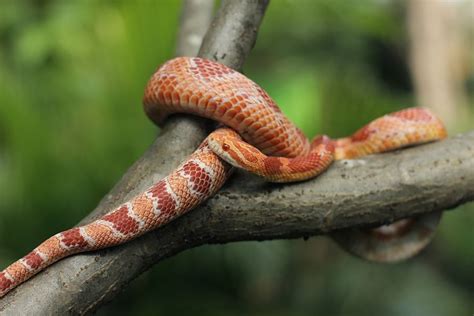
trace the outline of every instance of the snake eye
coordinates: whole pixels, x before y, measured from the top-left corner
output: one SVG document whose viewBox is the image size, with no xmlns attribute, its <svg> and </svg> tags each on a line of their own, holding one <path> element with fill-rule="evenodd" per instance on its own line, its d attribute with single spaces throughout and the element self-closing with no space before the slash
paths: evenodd
<svg viewBox="0 0 474 316">
<path fill-rule="evenodd" d="M 222 146 L 222 148 L 224 151 L 228 151 L 230 148 L 231 147 L 227 144 L 225 142 Z"/>
</svg>

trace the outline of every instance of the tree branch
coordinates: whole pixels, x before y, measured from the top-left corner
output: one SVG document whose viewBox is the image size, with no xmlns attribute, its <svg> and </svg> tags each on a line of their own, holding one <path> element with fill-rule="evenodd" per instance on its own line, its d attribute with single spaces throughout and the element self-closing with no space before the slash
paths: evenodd
<svg viewBox="0 0 474 316">
<path fill-rule="evenodd" d="M 169 232 L 164 234 L 160 232 L 146 235 L 136 240 L 121 246 L 92 253 L 83 254 L 64 259 L 50 267 L 27 282 L 21 285 L 0 301 L 0 314 L 13 315 L 45 315 L 84 314 L 93 311 L 114 297 L 132 280 L 160 259 L 162 248 L 157 247 L 157 239 L 170 251 L 177 252 L 174 232 L 163 239 Z M 207 135 L 211 126 L 207 120 L 182 115 L 169 119 L 160 135 L 139 160 L 135 162 L 110 192 L 104 197 L 95 210 L 79 223 L 82 224 L 89 222 L 121 204 L 141 192 L 155 182 L 164 177 L 190 154 Z M 250 52 L 256 40 L 257 32 L 269 0 L 222 0 L 221 5 L 203 42 L 199 56 L 220 61 L 230 67 L 239 69 Z M 184 56 L 193 53 L 181 51 Z M 167 251 L 167 256 L 173 254 Z"/>
<path fill-rule="evenodd" d="M 196 56 L 200 48 L 203 38 L 211 23 L 214 4 L 214 0 L 183 0 L 182 10 L 180 18 L 180 24 L 176 48 L 176 56 Z"/>
<path fill-rule="evenodd" d="M 370 156 L 354 160 L 337 161 L 324 173 L 317 178 L 306 182 L 283 185 L 269 184 L 248 174 L 240 173 L 236 176 L 215 196 L 191 215 L 182 224 L 193 231 L 192 238 L 198 240 L 198 244 L 207 243 L 219 243 L 244 240 L 264 240 L 284 238 L 298 238 L 321 234 L 346 228 L 360 226 L 377 226 L 399 219 L 436 211 L 451 209 L 464 203 L 474 200 L 474 131 L 445 140 L 389 153 Z M 202 217 L 201 225 L 193 223 Z"/>
</svg>

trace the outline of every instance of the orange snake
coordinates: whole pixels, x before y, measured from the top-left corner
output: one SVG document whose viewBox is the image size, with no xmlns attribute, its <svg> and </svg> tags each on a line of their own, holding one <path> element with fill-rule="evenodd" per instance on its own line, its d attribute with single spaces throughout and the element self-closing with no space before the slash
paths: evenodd
<svg viewBox="0 0 474 316">
<path fill-rule="evenodd" d="M 215 120 L 225 125 L 209 135 L 192 155 L 170 174 L 137 196 L 89 224 L 64 231 L 49 238 L 24 257 L 10 265 L 0 273 L 0 297 L 56 261 L 73 254 L 119 245 L 165 224 L 187 212 L 214 194 L 224 183 L 230 174 L 231 165 L 248 170 L 274 182 L 289 182 L 305 180 L 316 176 L 325 170 L 334 159 L 347 159 L 444 138 L 447 134 L 441 121 L 427 110 L 419 108 L 406 109 L 380 118 L 368 124 L 350 137 L 337 140 L 332 140 L 325 136 L 317 137 L 311 144 L 300 130 L 287 119 L 267 93 L 255 83 L 241 74 L 223 65 L 207 60 L 198 58 L 180 57 L 169 61 L 162 65 L 152 77 L 147 85 L 144 98 L 145 111 L 152 120 L 160 126 L 169 114 L 179 112 L 190 113 Z M 358 230 L 335 236 L 336 240 L 352 252 L 365 258 L 382 261 L 398 260 L 415 254 L 428 243 L 440 214 L 431 214 L 414 220 L 401 220 L 383 228 Z M 416 243 L 402 240 L 407 237 L 423 240 Z M 387 242 L 400 239 L 395 237 L 403 237 L 401 242 L 397 242 L 386 247 Z"/>
</svg>

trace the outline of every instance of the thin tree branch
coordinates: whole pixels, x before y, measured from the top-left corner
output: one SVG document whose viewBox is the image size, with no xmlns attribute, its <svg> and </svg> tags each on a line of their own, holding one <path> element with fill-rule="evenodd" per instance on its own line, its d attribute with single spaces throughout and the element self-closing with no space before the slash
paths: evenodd
<svg viewBox="0 0 474 316">
<path fill-rule="evenodd" d="M 159 232 L 146 235 L 136 240 L 121 246 L 92 253 L 77 255 L 60 261 L 20 286 L 0 301 L 0 314 L 13 315 L 56 315 L 89 313 L 114 297 L 132 280 L 147 269 L 162 257 L 157 242 L 168 248 L 167 257 L 179 250 L 173 237 L 174 233 L 163 239 L 170 232 L 163 234 Z M 130 168 L 110 192 L 104 197 L 95 210 L 86 217 L 80 224 L 89 222 L 130 199 L 166 175 L 190 154 L 206 136 L 212 124 L 205 120 L 184 115 L 171 118 L 164 127 L 160 135 L 147 151 Z M 269 0 L 222 0 L 221 5 L 212 24 L 211 30 L 203 41 L 203 49 L 198 56 L 214 60 L 218 56 L 222 57 L 221 62 L 232 68 L 239 69 L 250 52 L 256 40 L 257 32 Z M 181 52 L 185 55 L 191 55 L 186 52 Z"/>
<path fill-rule="evenodd" d="M 214 4 L 214 0 L 183 0 L 182 9 L 180 19 L 180 26 L 177 39 L 176 52 L 176 56 L 195 56 L 197 55 L 201 45 L 203 37 L 211 24 Z"/>
<path fill-rule="evenodd" d="M 204 57 L 214 60 L 235 69 L 241 69 L 248 54 L 255 44 L 259 27 L 269 1 L 270 0 L 262 0 L 232 1 L 224 0 L 204 39 L 198 55 Z"/>
</svg>

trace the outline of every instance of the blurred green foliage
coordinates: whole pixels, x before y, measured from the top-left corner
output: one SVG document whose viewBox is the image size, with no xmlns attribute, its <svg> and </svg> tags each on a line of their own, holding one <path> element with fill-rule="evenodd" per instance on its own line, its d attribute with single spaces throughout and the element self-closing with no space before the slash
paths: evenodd
<svg viewBox="0 0 474 316">
<path fill-rule="evenodd" d="M 5 266 L 28 251 L 45 238 L 78 222 L 101 198 L 155 138 L 156 128 L 143 115 L 140 103 L 145 83 L 158 65 L 173 55 L 180 5 L 178 1 L 63 1 L 55 0 L 7 1 L 0 2 L 0 248 L 0 265 Z M 474 277 L 473 204 L 446 214 L 433 245 L 416 259 L 395 265 L 373 265 L 348 256 L 323 238 L 313 238 L 309 241 L 281 241 L 200 247 L 163 262 L 137 280 L 116 300 L 101 310 L 98 315 L 148 315 L 193 313 L 199 315 L 364 315 L 376 313 L 387 315 L 468 315 L 473 311 Z M 414 104 L 414 95 L 407 65 L 403 2 L 367 0 L 363 3 L 343 0 L 293 1 L 273 0 L 269 8 L 254 51 L 245 66 L 244 72 L 264 87 L 277 101 L 288 116 L 310 136 L 319 133 L 340 136 L 349 134 L 371 119 L 385 113 Z"/>
</svg>

